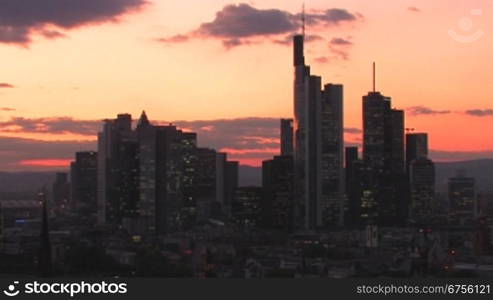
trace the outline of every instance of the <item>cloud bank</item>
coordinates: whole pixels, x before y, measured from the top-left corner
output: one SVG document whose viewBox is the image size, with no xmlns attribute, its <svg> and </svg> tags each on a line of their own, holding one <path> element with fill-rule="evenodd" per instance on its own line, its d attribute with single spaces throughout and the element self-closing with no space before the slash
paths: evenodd
<svg viewBox="0 0 493 300">
<path fill-rule="evenodd" d="M 216 13 L 215 17 L 212 21 L 202 23 L 194 30 L 188 33 L 175 35 L 170 37 L 164 37 L 156 40 L 165 43 L 182 43 L 196 38 L 209 39 L 215 39 L 221 41 L 225 48 L 229 48 L 253 43 L 255 41 L 262 38 L 274 38 L 270 41 L 280 44 L 287 44 L 286 40 L 290 38 L 294 33 L 300 31 L 302 18 L 301 14 L 293 14 L 287 11 L 279 9 L 258 9 L 248 4 L 243 3 L 235 5 L 233 4 L 224 6 L 221 10 Z M 306 25 L 313 28 L 328 27 L 334 27 L 346 23 L 356 22 L 364 17 L 360 14 L 352 13 L 344 9 L 338 8 L 332 8 L 323 11 L 311 12 L 306 14 L 305 19 Z"/>
<path fill-rule="evenodd" d="M 25 46 L 32 42 L 33 36 L 39 35 L 51 39 L 65 36 L 65 34 L 57 30 L 51 29 L 54 27 L 61 30 L 69 30 L 85 26 L 96 25 L 107 22 L 114 22 L 119 21 L 121 17 L 129 13 L 134 12 L 142 8 L 148 2 L 144 0 L 36 0 L 0 0 L 0 43 L 13 44 L 21 45 Z"/>
</svg>

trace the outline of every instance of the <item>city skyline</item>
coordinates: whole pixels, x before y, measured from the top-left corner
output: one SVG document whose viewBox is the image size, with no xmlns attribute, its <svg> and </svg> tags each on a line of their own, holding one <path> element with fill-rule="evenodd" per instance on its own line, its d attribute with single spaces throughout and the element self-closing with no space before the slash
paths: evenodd
<svg viewBox="0 0 493 300">
<path fill-rule="evenodd" d="M 153 56 L 145 42 L 119 47 L 140 36 L 164 12 L 152 9 L 168 7 L 179 11 L 180 5 L 148 0 L 0 0 L 0 56 L 4 44 L 22 51 L 34 51 L 30 63 L 38 60 L 36 52 L 48 42 L 58 45 L 55 52 L 64 49 L 63 43 L 78 49 L 36 62 L 25 82 L 38 82 L 34 90 L 11 80 L 0 81 L 0 97 L 29 99 L 0 107 L 0 198 L 0 274 L 24 277 L 89 278 L 256 278 L 413 279 L 491 278 L 493 274 L 493 192 L 492 188 L 493 142 L 485 126 L 493 116 L 488 100 L 489 60 L 476 67 L 474 77 L 462 70 L 487 57 L 481 47 L 489 43 L 488 34 L 472 20 L 487 15 L 486 7 L 467 10 L 471 17 L 458 18 L 460 33 L 452 29 L 444 32 L 443 42 L 435 32 L 455 9 L 443 14 L 421 0 L 383 6 L 383 0 L 344 3 L 338 0 L 323 9 L 321 0 L 297 7 L 294 0 L 278 7 L 270 0 L 237 4 L 207 0 L 190 9 L 182 26 L 161 28 L 146 34 L 167 33 L 151 40 L 162 48 L 163 54 Z M 403 23 L 421 16 L 424 23 L 411 28 L 412 39 L 403 34 Z M 93 33 L 89 43 L 75 43 L 82 31 Z M 207 8 L 216 12 L 210 21 L 201 21 Z M 458 293 L 458 286 L 446 284 L 441 291 Z M 427 13 L 433 13 L 435 27 L 426 27 Z M 477 53 L 462 60 L 457 54 L 473 50 Z M 21 67 L 26 61 L 7 60 L 7 65 Z M 452 163 L 444 161 L 472 159 L 477 155 L 485 159 Z M 40 170 L 52 172 L 3 172 L 13 170 Z M 434 34 L 416 34 L 419 29 L 429 29 Z M 57 83 L 58 89 L 45 86 L 45 82 Z M 110 26 L 119 34 L 106 36 Z M 290 48 L 288 60 L 280 50 Z M 379 35 L 368 35 L 374 25 Z M 61 92 L 69 82 L 71 93 Z M 18 280 L 7 288 L 12 293 Z M 11 68 L 6 75 L 18 76 Z M 139 20 L 131 26 L 126 20 Z"/>
<path fill-rule="evenodd" d="M 146 31 L 155 22 L 163 24 L 161 17 L 184 11 L 180 4 L 155 1 L 143 6 L 141 1 L 122 1 L 128 5 L 103 14 L 98 18 L 82 18 L 73 26 L 60 20 L 50 20 L 48 16 L 22 16 L 27 32 L 18 40 L 9 39 L 3 28 L 0 40 L 0 55 L 11 58 L 5 64 L 0 83 L 0 147 L 9 152 L 0 163 L 1 170 L 32 170 L 68 168 L 74 152 L 80 150 L 95 150 L 96 133 L 104 117 L 126 112 L 137 115 L 145 108 L 151 119 L 166 124 L 171 121 L 182 129 L 198 132 L 200 145 L 227 152 L 242 164 L 260 166 L 261 161 L 277 155 L 279 150 L 278 119 L 292 116 L 290 56 L 290 43 L 281 40 L 300 30 L 296 20 L 302 7 L 300 1 L 290 1 L 280 7 L 271 1 L 251 4 L 234 4 L 224 1 L 200 4 L 203 10 L 181 19 L 167 18 L 169 26 Z M 491 4 L 481 0 L 474 4 L 462 2 L 447 12 L 438 10 L 440 3 L 427 3 L 423 1 L 389 4 L 377 2 L 372 5 L 337 0 L 328 7 L 319 0 L 307 3 L 307 59 L 315 74 L 319 74 L 328 82 L 340 83 L 345 85 L 345 145 L 361 145 L 361 96 L 371 89 L 371 61 L 377 61 L 377 88 L 392 96 L 395 107 L 406 111 L 406 127 L 430 134 L 430 157 L 435 161 L 449 161 L 493 157 L 493 138 L 481 129 L 492 122 L 487 86 L 493 77 L 489 72 L 487 51 L 492 42 L 487 32 L 474 43 L 460 43 L 446 34 L 449 29 L 459 30 L 456 23 L 463 17 L 470 17 L 475 28 L 490 28 L 486 17 Z M 236 41 L 230 38 L 239 32 L 222 32 L 221 27 L 239 16 L 246 16 L 272 22 L 261 32 L 245 27 L 231 29 L 243 32 Z M 42 29 L 65 34 L 65 38 L 47 39 L 30 25 L 34 22 Z M 394 24 L 392 40 L 383 40 L 383 27 Z M 58 63 L 48 66 L 45 61 L 57 61 L 54 56 L 62 57 L 59 50 L 74 53 Z M 411 35 L 398 36 L 397 31 L 406 26 L 416 31 Z M 227 128 L 236 128 L 241 133 L 228 144 L 225 137 L 234 135 Z M 470 15 L 471 9 L 481 8 L 482 15 Z M 107 48 L 91 47 L 96 39 Z M 454 122 L 454 139 L 450 138 L 450 122 Z M 202 36 L 189 34 L 202 27 Z M 148 55 L 147 59 L 135 60 L 138 54 Z M 115 33 L 127 30 L 132 34 L 123 36 Z M 431 45 L 434 50 L 427 53 L 424 45 Z M 120 21 L 107 24 L 107 20 L 116 18 Z M 132 52 L 121 51 L 126 44 Z M 254 70 L 258 70 L 258 76 L 250 76 Z M 34 147 L 41 149 L 36 153 L 30 149 Z M 333 57 L 327 62 L 328 52 Z M 192 65 L 201 65 L 200 71 Z M 398 17 L 402 24 L 394 22 Z M 28 71 L 34 76 L 25 76 Z"/>
</svg>

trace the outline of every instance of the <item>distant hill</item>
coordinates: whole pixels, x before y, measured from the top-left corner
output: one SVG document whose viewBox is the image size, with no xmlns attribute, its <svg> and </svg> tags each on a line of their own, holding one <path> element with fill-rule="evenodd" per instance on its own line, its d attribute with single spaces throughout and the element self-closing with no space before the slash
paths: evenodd
<svg viewBox="0 0 493 300">
<path fill-rule="evenodd" d="M 456 170 L 464 170 L 467 176 L 476 178 L 477 186 L 477 191 L 493 192 L 493 159 L 478 159 L 480 160 L 475 160 L 455 162 L 442 162 L 436 163 L 436 175 L 437 191 L 441 192 L 445 192 L 447 189 L 448 178 L 456 176 Z M 240 186 L 245 186 L 252 185 L 261 186 L 262 177 L 262 172 L 261 167 L 240 166 Z"/>
<path fill-rule="evenodd" d="M 448 178 L 453 177 L 456 175 L 457 170 L 464 170 L 467 177 L 472 177 L 476 179 L 477 191 L 489 192 L 493 192 L 493 159 L 480 159 L 476 160 L 455 162 L 444 162 L 436 163 L 436 178 L 437 190 L 443 192 L 447 190 L 447 186 Z"/>
</svg>

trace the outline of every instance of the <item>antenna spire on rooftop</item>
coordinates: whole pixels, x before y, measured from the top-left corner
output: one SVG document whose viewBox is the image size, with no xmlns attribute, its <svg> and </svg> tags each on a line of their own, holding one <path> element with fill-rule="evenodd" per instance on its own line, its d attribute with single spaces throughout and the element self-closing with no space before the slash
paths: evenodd
<svg viewBox="0 0 493 300">
<path fill-rule="evenodd" d="M 302 8 L 302 34 L 304 38 L 305 35 L 305 3 L 303 3 Z"/>
<path fill-rule="evenodd" d="M 374 61 L 373 64 L 373 92 L 376 92 L 376 65 Z"/>
</svg>

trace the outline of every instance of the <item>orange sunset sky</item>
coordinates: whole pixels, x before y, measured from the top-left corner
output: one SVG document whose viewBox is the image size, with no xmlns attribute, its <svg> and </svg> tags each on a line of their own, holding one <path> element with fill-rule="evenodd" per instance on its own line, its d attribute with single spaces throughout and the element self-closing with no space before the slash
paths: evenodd
<svg viewBox="0 0 493 300">
<path fill-rule="evenodd" d="M 101 119 L 115 117 L 117 113 L 128 112 L 136 118 L 144 109 L 152 121 L 177 123 L 180 127 L 198 132 L 200 145 L 230 152 L 229 156 L 246 164 L 257 165 L 278 152 L 278 118 L 292 116 L 293 103 L 292 88 L 292 46 L 286 42 L 293 33 L 298 31 L 302 1 L 294 0 L 275 1 L 265 0 L 238 2 L 218 0 L 183 1 L 165 0 L 77 0 L 69 7 L 60 0 L 0 0 L 0 171 L 33 170 L 65 167 L 77 150 L 96 150 L 94 140 Z M 340 83 L 344 85 L 346 141 L 351 145 L 361 143 L 361 97 L 371 89 L 371 62 L 377 62 L 377 89 L 392 99 L 394 107 L 406 110 L 406 127 L 429 133 L 433 160 L 456 160 L 493 157 L 493 106 L 491 89 L 493 85 L 493 2 L 484 0 L 343 0 L 306 0 L 307 29 L 306 58 L 314 73 L 322 76 L 324 83 Z"/>
</svg>

